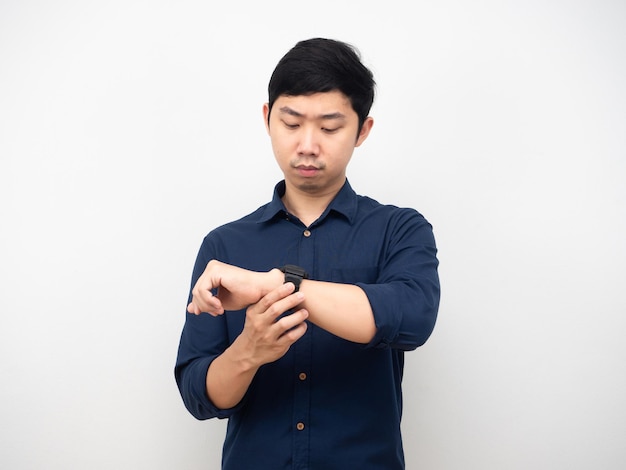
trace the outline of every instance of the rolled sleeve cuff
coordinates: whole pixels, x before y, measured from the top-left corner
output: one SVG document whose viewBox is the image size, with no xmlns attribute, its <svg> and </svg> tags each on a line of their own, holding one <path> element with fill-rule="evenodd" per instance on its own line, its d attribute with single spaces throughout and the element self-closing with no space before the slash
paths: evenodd
<svg viewBox="0 0 626 470">
<path fill-rule="evenodd" d="M 232 408 L 226 409 L 217 408 L 208 397 L 206 389 L 206 376 L 210 365 L 217 356 L 212 356 L 196 359 L 193 364 L 189 365 L 186 373 L 189 378 L 183 386 L 182 390 L 185 406 L 193 416 L 200 420 L 209 419 L 215 417 L 222 419 L 229 417 L 242 406 L 240 404 Z"/>
<path fill-rule="evenodd" d="M 405 292 L 413 290 L 406 287 L 400 289 L 392 284 L 356 284 L 366 293 L 371 306 L 377 331 L 372 340 L 366 346 L 370 348 L 394 348 L 404 350 L 412 350 L 424 344 L 433 331 L 437 314 L 437 305 L 427 301 L 424 295 L 412 295 Z"/>
</svg>

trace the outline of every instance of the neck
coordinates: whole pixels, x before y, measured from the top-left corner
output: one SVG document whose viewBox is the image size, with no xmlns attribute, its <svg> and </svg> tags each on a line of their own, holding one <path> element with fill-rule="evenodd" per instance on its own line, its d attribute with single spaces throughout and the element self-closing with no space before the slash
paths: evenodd
<svg viewBox="0 0 626 470">
<path fill-rule="evenodd" d="M 337 190 L 322 194 L 308 192 L 289 185 L 287 184 L 282 200 L 288 212 L 296 216 L 304 225 L 308 227 L 320 217 L 338 192 Z"/>
</svg>

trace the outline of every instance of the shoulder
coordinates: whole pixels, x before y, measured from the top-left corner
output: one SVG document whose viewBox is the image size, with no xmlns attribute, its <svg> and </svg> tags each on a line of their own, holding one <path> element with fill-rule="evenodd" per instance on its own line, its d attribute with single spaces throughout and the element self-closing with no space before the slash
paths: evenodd
<svg viewBox="0 0 626 470">
<path fill-rule="evenodd" d="M 370 197 L 358 195 L 357 197 L 358 217 L 370 217 L 374 216 L 391 221 L 407 221 L 411 220 L 418 223 L 429 223 L 426 219 L 419 211 L 414 208 L 408 207 L 403 207 L 391 204 L 383 204 Z"/>
<path fill-rule="evenodd" d="M 269 203 L 260 207 L 252 212 L 237 219 L 228 222 L 213 228 L 204 236 L 204 243 L 214 242 L 220 240 L 225 240 L 244 235 L 249 235 L 251 231 L 258 230 L 260 223 L 263 219 L 264 215 L 269 204 Z"/>
<path fill-rule="evenodd" d="M 358 207 L 355 227 L 358 231 L 372 234 L 377 233 L 391 245 L 398 243 L 403 244 L 408 243 L 432 246 L 436 246 L 432 225 L 417 209 L 409 207 L 403 207 L 391 204 L 383 204 L 367 196 L 358 196 Z"/>
</svg>

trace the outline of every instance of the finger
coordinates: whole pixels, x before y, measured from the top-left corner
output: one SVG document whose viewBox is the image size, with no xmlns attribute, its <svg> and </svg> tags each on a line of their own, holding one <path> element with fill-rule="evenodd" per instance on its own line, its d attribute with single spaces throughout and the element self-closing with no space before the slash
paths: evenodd
<svg viewBox="0 0 626 470">
<path fill-rule="evenodd" d="M 192 302 L 197 308 L 200 312 L 215 313 L 219 314 L 223 313 L 223 309 L 220 299 L 214 296 L 210 290 L 204 290 L 198 289 L 193 291 L 192 296 Z"/>
<path fill-rule="evenodd" d="M 275 303 L 283 299 L 292 294 L 295 289 L 294 283 L 289 282 L 281 285 L 267 294 L 251 307 L 251 313 L 255 313 L 260 314 L 264 313 L 270 309 Z M 293 307 L 288 307 L 284 310 L 286 310 Z M 294 306 L 298 304 L 296 303 Z"/>
<path fill-rule="evenodd" d="M 261 313 L 267 318 L 267 322 L 275 322 L 282 316 L 289 316 L 293 314 L 293 310 L 301 304 L 304 298 L 303 294 L 299 292 L 292 294 L 273 303 L 266 311 Z"/>
<path fill-rule="evenodd" d="M 302 337 L 306 332 L 308 327 L 307 322 L 303 321 L 283 331 L 277 339 L 278 343 L 286 343 L 290 346 L 292 344 Z M 285 316 L 281 321 L 288 319 Z M 294 314 L 289 316 L 291 317 L 296 314 Z"/>
<path fill-rule="evenodd" d="M 220 315 L 224 313 L 224 309 L 220 307 L 216 308 L 202 308 L 193 301 L 187 306 L 187 311 L 192 314 L 196 315 L 200 315 L 202 313 L 207 313 L 213 316 Z"/>
<path fill-rule="evenodd" d="M 278 333 L 278 338 L 286 332 L 296 327 L 304 322 L 308 317 L 308 311 L 304 309 L 301 309 L 289 314 L 282 317 L 275 323 L 275 327 Z"/>
<path fill-rule="evenodd" d="M 220 315 L 224 313 L 224 311 L 225 311 L 219 298 L 213 296 L 209 299 L 209 303 L 210 311 L 207 313 L 211 313 L 216 315 Z"/>
</svg>

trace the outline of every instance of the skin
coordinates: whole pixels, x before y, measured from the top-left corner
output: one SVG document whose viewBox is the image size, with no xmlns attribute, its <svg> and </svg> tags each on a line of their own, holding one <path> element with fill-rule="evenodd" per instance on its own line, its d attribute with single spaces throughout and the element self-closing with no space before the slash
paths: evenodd
<svg viewBox="0 0 626 470">
<path fill-rule="evenodd" d="M 361 145 L 367 138 L 373 125 L 373 119 L 368 116 L 359 132 L 357 113 L 352 109 L 349 99 L 339 91 L 292 96 L 280 96 L 274 103 L 271 114 L 267 103 L 262 108 L 267 131 L 270 137 L 275 158 L 284 175 L 286 186 L 286 192 L 283 201 L 289 211 L 299 217 L 302 222 L 308 226 L 321 214 L 344 184 L 346 179 L 346 170 L 355 148 Z"/>
<path fill-rule="evenodd" d="M 208 396 L 216 406 L 224 409 L 233 407 L 242 399 L 259 367 L 282 357 L 307 330 L 307 320 L 340 337 L 353 342 L 368 343 L 376 332 L 373 313 L 365 293 L 358 286 L 303 279 L 297 294 L 292 283 L 284 284 L 284 274 L 276 268 L 266 272 L 254 272 L 211 259 L 193 289 L 188 312 L 198 315 L 204 312 L 214 315 L 222 315 L 225 311 L 246 308 L 246 317 L 242 333 L 209 367 L 206 380 Z M 336 91 L 299 96 L 280 96 L 274 103 L 271 114 L 267 103 L 263 108 L 263 115 L 276 160 L 284 175 L 286 186 L 283 202 L 288 210 L 308 226 L 318 218 L 345 183 L 347 167 L 354 150 L 365 141 L 373 125 L 373 119 L 368 117 L 359 131 L 358 117 L 346 96 Z M 294 313 L 275 321 L 281 314 L 290 309 L 296 309 Z M 210 291 L 215 288 L 219 290 L 215 297 Z"/>
</svg>

